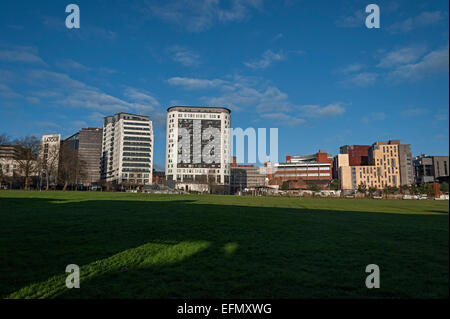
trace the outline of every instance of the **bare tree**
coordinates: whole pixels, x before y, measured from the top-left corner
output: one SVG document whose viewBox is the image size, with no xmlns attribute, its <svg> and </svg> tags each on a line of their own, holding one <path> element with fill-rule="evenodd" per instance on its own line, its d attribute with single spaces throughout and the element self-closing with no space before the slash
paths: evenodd
<svg viewBox="0 0 450 319">
<path fill-rule="evenodd" d="M 24 180 L 24 189 L 28 190 L 32 176 L 38 171 L 38 167 L 37 162 L 40 145 L 39 140 L 34 136 L 27 136 L 22 138 L 17 139 L 12 143 L 18 146 L 18 154 L 16 162 L 17 162 L 19 173 L 23 176 Z"/>
<path fill-rule="evenodd" d="M 60 155 L 60 148 L 58 144 L 51 144 L 45 152 L 42 152 L 42 156 L 39 160 L 39 164 L 41 168 L 41 172 L 44 174 L 45 178 L 46 187 L 46 191 L 48 191 L 50 187 L 50 183 L 55 183 L 57 178 L 58 172 L 58 167 Z"/>
<path fill-rule="evenodd" d="M 78 185 L 81 180 L 86 177 L 86 162 L 80 159 L 77 151 L 68 148 L 64 146 L 62 146 L 59 151 L 60 155 L 59 160 L 59 179 L 63 186 L 63 191 L 67 190 L 69 185 L 74 186 Z"/>
<path fill-rule="evenodd" d="M 0 135 L 0 146 L 3 145 L 9 145 L 11 143 L 11 139 L 10 138 L 7 134 L 3 133 L 1 134 Z"/>
</svg>

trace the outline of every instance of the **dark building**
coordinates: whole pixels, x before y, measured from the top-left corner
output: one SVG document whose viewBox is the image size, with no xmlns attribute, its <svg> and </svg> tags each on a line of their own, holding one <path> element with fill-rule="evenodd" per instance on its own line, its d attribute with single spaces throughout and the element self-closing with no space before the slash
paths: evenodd
<svg viewBox="0 0 450 319">
<path fill-rule="evenodd" d="M 414 158 L 414 163 L 415 177 L 415 181 L 417 184 L 426 183 L 448 181 L 449 177 L 449 156 L 428 156 L 423 154 Z"/>
<path fill-rule="evenodd" d="M 159 184 L 163 184 L 166 179 L 165 172 L 163 171 L 156 171 L 154 168 L 153 171 L 153 183 Z"/>
<path fill-rule="evenodd" d="M 102 138 L 103 136 L 101 128 L 82 128 L 80 131 L 67 138 L 62 142 L 62 146 L 67 150 L 72 150 L 77 151 L 77 155 L 80 162 L 82 163 L 84 175 L 81 179 L 80 183 L 84 186 L 92 186 L 98 184 L 100 180 L 100 168 L 102 152 Z"/>
<path fill-rule="evenodd" d="M 234 193 L 238 191 L 243 191 L 247 188 L 248 189 L 254 189 L 258 187 L 265 186 L 266 177 L 265 170 L 262 171 L 260 167 L 256 167 L 253 165 L 247 165 L 237 164 L 236 157 L 233 158 L 231 165 L 231 174 L 230 179 L 231 193 Z"/>
<path fill-rule="evenodd" d="M 364 166 L 369 165 L 369 151 L 370 145 L 346 145 L 340 147 L 340 153 L 343 154 L 348 154 L 349 156 L 349 166 Z"/>
</svg>

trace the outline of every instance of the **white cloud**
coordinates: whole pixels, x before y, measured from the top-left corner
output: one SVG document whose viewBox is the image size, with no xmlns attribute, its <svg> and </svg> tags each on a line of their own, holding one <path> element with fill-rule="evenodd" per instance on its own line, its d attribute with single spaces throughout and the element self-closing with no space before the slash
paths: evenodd
<svg viewBox="0 0 450 319">
<path fill-rule="evenodd" d="M 315 105 L 304 105 L 299 107 L 299 110 L 302 112 L 303 116 L 310 117 L 333 117 L 345 113 L 345 107 L 342 106 L 341 103 L 334 103 L 325 106 Z"/>
<path fill-rule="evenodd" d="M 274 121 L 276 124 L 280 124 L 288 126 L 298 126 L 306 123 L 306 120 L 302 118 L 295 117 L 289 114 L 285 113 L 266 113 L 261 115 L 262 118 Z"/>
<path fill-rule="evenodd" d="M 181 86 L 187 89 L 200 89 L 213 88 L 218 87 L 226 83 L 225 81 L 217 79 L 211 79 L 213 80 L 205 79 L 189 78 L 183 77 L 173 77 L 167 80 L 170 85 L 177 86 Z"/>
<path fill-rule="evenodd" d="M 91 69 L 90 68 L 85 66 L 82 64 L 71 59 L 65 59 L 61 60 L 54 64 L 57 66 L 57 67 L 67 71 L 69 70 L 82 71 L 88 71 Z"/>
<path fill-rule="evenodd" d="M 344 74 L 348 74 L 360 71 L 365 68 L 365 65 L 360 63 L 355 63 L 348 65 L 338 70 L 338 72 Z"/>
<path fill-rule="evenodd" d="M 9 87 L 1 83 L 0 84 L 0 96 L 4 98 L 10 99 L 19 98 L 23 96 L 19 94 Z"/>
<path fill-rule="evenodd" d="M 373 85 L 376 81 L 379 76 L 379 74 L 374 72 L 363 72 L 359 73 L 353 74 L 346 79 L 340 82 L 346 86 L 350 86 L 367 87 Z"/>
<path fill-rule="evenodd" d="M 171 46 L 173 47 L 169 48 L 169 53 L 171 54 L 171 58 L 176 62 L 181 64 L 184 66 L 189 67 L 193 67 L 197 66 L 201 64 L 200 56 L 195 52 L 194 51 L 184 47 L 176 46 Z"/>
<path fill-rule="evenodd" d="M 180 0 L 169 0 L 162 4 L 155 5 L 154 2 L 147 1 L 146 5 L 152 15 L 157 17 L 167 22 L 176 24 L 189 32 L 200 32 L 208 29 L 217 23 L 224 23 L 243 20 L 250 15 L 250 11 L 254 9 L 262 9 L 263 0 L 234 0 L 228 1 L 212 0 L 202 1 Z M 225 6 L 221 4 L 226 3 Z"/>
<path fill-rule="evenodd" d="M 448 44 L 445 48 L 432 51 L 424 56 L 421 60 L 415 63 L 412 63 L 399 66 L 392 71 L 389 75 L 391 78 L 398 79 L 408 79 L 415 80 L 420 79 L 432 74 L 440 73 L 449 72 L 449 49 Z"/>
<path fill-rule="evenodd" d="M 335 24 L 339 27 L 349 28 L 360 27 L 364 27 L 365 25 L 365 20 L 366 16 L 364 14 L 363 10 L 358 10 L 354 12 L 351 15 L 341 16 L 335 21 Z"/>
<path fill-rule="evenodd" d="M 271 50 L 266 50 L 262 55 L 260 59 L 255 60 L 247 62 L 244 62 L 244 65 L 253 69 L 264 69 L 268 67 L 274 63 L 274 62 L 283 60 L 286 58 L 284 53 L 281 51 L 277 53 L 276 53 Z"/>
<path fill-rule="evenodd" d="M 47 65 L 37 54 L 36 49 L 29 47 L 15 47 L 8 49 L 0 49 L 0 61 L 11 62 L 22 63 L 26 63 L 42 65 Z"/>
<path fill-rule="evenodd" d="M 417 28 L 436 24 L 444 20 L 445 16 L 444 12 L 438 11 L 428 11 L 420 13 L 418 16 L 408 18 L 408 19 L 393 24 L 387 29 L 393 33 L 405 33 Z"/>
<path fill-rule="evenodd" d="M 363 116 L 362 121 L 367 124 L 374 121 L 384 121 L 386 118 L 387 117 L 385 113 L 383 112 L 373 112 L 369 114 L 369 116 L 364 117 Z"/>
<path fill-rule="evenodd" d="M 402 112 L 402 115 L 410 117 L 417 116 L 424 114 L 427 111 L 423 108 L 417 107 L 410 107 L 412 108 L 408 108 Z"/>
<path fill-rule="evenodd" d="M 422 56 L 426 49 L 422 47 L 406 47 L 404 48 L 398 49 L 387 53 L 380 61 L 377 66 L 381 68 L 391 68 L 396 66 L 414 62 L 418 60 Z"/>
<path fill-rule="evenodd" d="M 97 88 L 73 79 L 69 76 L 65 74 L 43 70 L 33 70 L 28 72 L 26 77 L 29 84 L 36 87 L 45 87 L 41 90 L 37 89 L 32 90 L 33 95 L 45 99 L 45 102 L 50 105 L 64 106 L 90 110 L 97 114 L 109 114 L 117 112 L 131 112 L 149 115 L 152 120 L 157 118 L 157 124 L 160 124 L 161 115 L 164 111 L 157 99 L 152 96 L 147 92 L 130 87 L 125 88 L 123 95 L 125 99 L 108 94 Z"/>
<path fill-rule="evenodd" d="M 276 120 L 277 124 L 283 122 L 287 125 L 298 125 L 303 124 L 307 121 L 302 117 L 307 117 L 317 119 L 328 117 L 336 116 L 345 112 L 345 108 L 339 103 L 330 104 L 322 107 L 317 105 L 296 106 L 289 100 L 288 95 L 272 84 L 264 81 L 262 79 L 251 77 L 235 76 L 230 79 L 213 79 L 179 78 L 179 77 L 168 79 L 170 84 L 180 86 L 184 88 L 197 90 L 206 89 L 210 90 L 213 89 L 215 94 L 211 94 L 200 97 L 202 103 L 212 106 L 221 106 L 228 107 L 234 111 L 247 111 L 259 114 L 262 118 Z"/>
</svg>

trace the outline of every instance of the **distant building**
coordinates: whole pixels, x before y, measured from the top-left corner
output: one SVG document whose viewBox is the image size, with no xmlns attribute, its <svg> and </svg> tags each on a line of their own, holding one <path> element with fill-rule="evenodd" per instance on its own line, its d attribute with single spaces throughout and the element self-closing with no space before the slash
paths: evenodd
<svg viewBox="0 0 450 319">
<path fill-rule="evenodd" d="M 360 184 L 364 184 L 367 188 L 371 187 L 379 189 L 383 189 L 386 185 L 394 187 L 400 187 L 399 143 L 381 142 L 376 142 L 369 148 L 368 155 L 368 165 L 356 166 L 351 166 L 348 158 L 349 154 L 342 154 L 338 159 L 338 173 L 341 190 L 356 190 Z"/>
<path fill-rule="evenodd" d="M 11 177 L 15 174 L 13 173 L 18 171 L 18 164 L 16 160 L 18 160 L 20 155 L 20 149 L 18 145 L 0 145 L 0 178 Z M 1 183 L 3 181 L 0 181 L 0 185 Z"/>
<path fill-rule="evenodd" d="M 449 177 L 449 156 L 428 156 L 423 154 L 414 158 L 415 181 L 417 184 L 426 183 L 447 181 L 448 183 Z"/>
<path fill-rule="evenodd" d="M 203 184 L 221 186 L 221 193 L 228 192 L 230 183 L 230 158 L 231 154 L 230 145 L 231 112 L 228 108 L 217 107 L 173 106 L 168 109 L 167 120 L 166 153 L 166 162 L 165 169 L 167 180 L 182 184 L 184 190 L 189 191 L 193 185 Z"/>
<path fill-rule="evenodd" d="M 20 149 L 18 145 L 0 145 L 0 158 L 4 158 L 17 159 L 20 153 Z"/>
<path fill-rule="evenodd" d="M 410 144 L 401 144 L 400 140 L 390 140 L 385 142 L 378 142 L 379 145 L 398 145 L 399 166 L 400 170 L 400 185 L 410 185 L 414 183 L 414 168 L 412 154 L 410 148 Z"/>
<path fill-rule="evenodd" d="M 238 191 L 243 191 L 247 189 L 255 189 L 256 187 L 265 186 L 266 182 L 266 176 L 265 169 L 261 167 L 256 167 L 253 165 L 242 165 L 236 163 L 236 157 L 233 157 L 233 160 L 231 164 L 231 192 L 234 193 Z"/>
<path fill-rule="evenodd" d="M 101 179 L 114 185 L 118 185 L 127 184 L 127 186 L 136 186 L 152 184 L 153 158 L 153 131 L 152 122 L 148 116 L 125 113 L 118 113 L 113 116 L 108 116 L 104 118 L 103 132 L 101 170 Z"/>
<path fill-rule="evenodd" d="M 284 182 L 288 182 L 289 188 L 302 189 L 308 189 L 313 183 L 321 189 L 327 189 L 332 178 L 333 159 L 331 154 L 329 154 L 324 150 L 319 150 L 319 152 L 315 154 L 302 156 L 296 156 L 286 155 L 286 163 L 266 163 L 267 175 L 270 185 L 277 185 L 282 186 Z"/>
<path fill-rule="evenodd" d="M 67 138 L 62 142 L 62 146 L 67 150 L 74 151 L 77 153 L 77 157 L 82 167 L 83 174 L 79 181 L 79 184 L 88 187 L 99 184 L 100 180 L 100 167 L 102 151 L 102 128 L 93 128 L 83 128 L 78 132 Z"/>
<path fill-rule="evenodd" d="M 153 169 L 153 183 L 161 185 L 162 184 L 163 184 L 166 179 L 165 172 L 163 171 L 157 171 Z"/>
</svg>

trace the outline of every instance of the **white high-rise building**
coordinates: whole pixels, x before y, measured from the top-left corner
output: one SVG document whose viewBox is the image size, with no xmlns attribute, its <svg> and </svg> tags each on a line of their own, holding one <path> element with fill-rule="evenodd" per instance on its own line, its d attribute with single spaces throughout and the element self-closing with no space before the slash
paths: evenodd
<svg viewBox="0 0 450 319">
<path fill-rule="evenodd" d="M 138 115 L 127 113 L 119 113 L 112 116 L 104 117 L 102 149 L 101 178 L 106 181 L 114 184 L 144 185 L 152 184 L 153 154 L 153 141 L 154 137 L 153 133 L 152 122 L 148 116 Z"/>
<path fill-rule="evenodd" d="M 43 179 L 50 178 L 49 183 L 52 184 L 56 184 L 57 173 L 58 171 L 60 158 L 61 136 L 60 134 L 54 134 L 50 135 L 43 135 L 41 139 L 41 143 L 39 151 L 39 158 L 42 166 L 40 168 Z"/>
<path fill-rule="evenodd" d="M 166 151 L 166 158 L 165 171 L 167 180 L 171 180 L 186 185 L 185 189 L 190 190 L 189 184 L 205 184 L 226 185 L 230 185 L 230 167 L 231 151 L 230 142 L 231 112 L 228 108 L 216 107 L 173 106 L 168 109 L 167 122 Z"/>
</svg>

